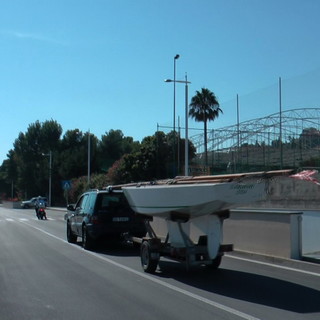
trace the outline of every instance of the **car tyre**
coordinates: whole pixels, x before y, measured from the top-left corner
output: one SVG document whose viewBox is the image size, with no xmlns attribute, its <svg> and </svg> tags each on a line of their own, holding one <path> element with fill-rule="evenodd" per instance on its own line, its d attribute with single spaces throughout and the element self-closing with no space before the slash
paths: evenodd
<svg viewBox="0 0 320 320">
<path fill-rule="evenodd" d="M 72 232 L 71 228 L 70 223 L 67 223 L 67 241 L 70 243 L 76 243 L 77 241 L 77 236 Z"/>
<path fill-rule="evenodd" d="M 88 231 L 86 225 L 83 225 L 82 230 L 82 245 L 84 249 L 89 250 L 93 249 L 94 245 L 94 241 L 90 236 L 88 233 Z"/>
</svg>

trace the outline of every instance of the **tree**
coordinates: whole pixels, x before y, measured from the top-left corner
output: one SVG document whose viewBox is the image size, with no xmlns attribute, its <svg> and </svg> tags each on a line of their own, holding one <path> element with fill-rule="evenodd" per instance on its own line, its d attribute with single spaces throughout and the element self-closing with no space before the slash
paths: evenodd
<svg viewBox="0 0 320 320">
<path fill-rule="evenodd" d="M 89 133 L 83 133 L 79 129 L 75 129 L 66 131 L 61 142 L 60 150 L 58 158 L 60 163 L 59 168 L 59 174 L 62 180 L 68 180 L 82 176 L 86 175 L 88 170 L 88 139 Z M 97 170 L 95 162 L 96 152 L 98 141 L 94 135 L 90 134 L 90 144 L 91 166 L 91 172 L 95 172 Z"/>
<path fill-rule="evenodd" d="M 4 160 L 2 165 L 0 168 L 0 185 L 1 191 L 12 198 L 16 197 L 17 195 L 16 190 L 17 192 L 16 183 L 18 174 L 17 173 L 17 167 L 15 159 L 15 152 L 11 149 L 8 154 L 7 153 L 8 159 Z"/>
<path fill-rule="evenodd" d="M 195 119 L 195 121 L 204 123 L 204 136 L 205 158 L 205 165 L 208 165 L 207 146 L 207 121 L 212 121 L 216 119 L 222 111 L 220 108 L 219 103 L 214 93 L 210 91 L 210 90 L 206 88 L 202 88 L 201 91 L 196 91 L 196 96 L 192 97 L 191 102 L 189 106 L 189 116 Z"/>
<path fill-rule="evenodd" d="M 124 154 L 129 154 L 138 150 L 139 148 L 139 142 L 135 142 L 132 137 L 125 137 L 121 130 L 111 130 L 101 137 L 101 141 L 98 145 L 98 155 L 99 161 L 98 159 L 100 169 L 105 172 L 113 165 L 115 161 L 119 160 Z"/>
<path fill-rule="evenodd" d="M 173 131 L 166 135 L 162 131 L 158 131 L 152 136 L 145 137 L 142 141 L 139 150 L 129 154 L 125 154 L 120 160 L 115 162 L 108 172 L 108 177 L 112 184 L 116 184 L 132 182 L 145 181 L 168 178 L 173 162 L 173 158 L 172 147 L 174 134 Z M 189 155 L 191 159 L 195 154 L 195 149 L 192 143 L 189 141 Z M 185 144 L 180 141 L 180 145 Z"/>
<path fill-rule="evenodd" d="M 167 170 L 168 164 L 172 158 L 172 152 L 170 146 L 167 142 L 167 137 L 163 132 L 159 131 L 155 135 L 146 137 L 142 141 L 139 150 L 129 154 L 125 154 L 120 160 L 116 161 L 108 171 L 108 176 L 110 180 L 114 184 L 152 180 L 159 178 L 167 177 Z"/>
<path fill-rule="evenodd" d="M 61 126 L 53 120 L 43 122 L 42 124 L 38 121 L 29 125 L 27 132 L 25 134 L 21 132 L 16 140 L 15 139 L 14 146 L 15 158 L 17 166 L 18 178 L 17 184 L 19 189 L 23 192 L 24 196 L 27 197 L 44 194 L 44 190 L 48 189 L 47 185 L 48 181 L 49 172 L 47 155 L 49 151 L 53 152 L 58 149 L 60 141 L 60 136 L 62 132 Z"/>
<path fill-rule="evenodd" d="M 320 131 L 315 128 L 311 128 L 304 128 L 300 136 L 300 140 L 302 144 L 305 148 L 314 148 L 320 145 Z"/>
<path fill-rule="evenodd" d="M 173 147 L 174 135 L 179 140 L 181 166 L 184 162 L 184 141 L 173 131 L 167 134 L 159 130 L 152 136 L 145 137 L 142 142 L 134 141 L 132 137 L 125 137 L 121 130 L 111 130 L 99 140 L 92 134 L 86 132 L 82 133 L 79 129 L 69 130 L 61 138 L 62 128 L 55 120 L 42 122 L 37 121 L 29 125 L 26 133 L 20 132 L 14 143 L 14 148 L 8 153 L 8 157 L 0 167 L 0 194 L 7 196 L 11 195 L 26 198 L 39 195 L 48 196 L 48 181 L 51 176 L 52 195 L 56 203 L 63 201 L 62 186 L 61 182 L 65 180 L 72 180 L 72 190 L 68 193 L 73 199 L 87 188 L 100 188 L 109 184 L 137 181 L 145 181 L 157 179 L 168 178 L 173 164 Z M 90 165 L 91 177 L 89 186 L 87 180 L 89 136 L 90 138 Z M 189 141 L 189 160 L 195 156 L 195 149 L 191 141 Z"/>
</svg>

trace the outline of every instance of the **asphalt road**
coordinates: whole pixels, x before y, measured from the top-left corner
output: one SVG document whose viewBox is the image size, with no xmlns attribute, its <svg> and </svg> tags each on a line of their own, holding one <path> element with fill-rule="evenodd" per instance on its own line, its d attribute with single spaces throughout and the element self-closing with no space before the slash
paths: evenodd
<svg viewBox="0 0 320 320">
<path fill-rule="evenodd" d="M 187 272 L 183 265 L 164 259 L 160 260 L 159 269 L 155 275 L 146 274 L 141 270 L 139 253 L 137 249 L 129 245 L 117 245 L 103 246 L 94 252 L 87 251 L 81 248 L 80 243 L 73 245 L 66 242 L 64 212 L 47 210 L 49 221 L 37 221 L 33 210 L 7 209 L 0 206 L 0 320 L 75 319 L 114 319 L 118 320 L 131 319 L 185 319 L 230 319 L 280 319 L 320 319 L 320 265 L 299 262 L 258 260 L 242 256 L 225 256 L 218 271 L 211 271 L 205 268 L 197 268 Z"/>
</svg>

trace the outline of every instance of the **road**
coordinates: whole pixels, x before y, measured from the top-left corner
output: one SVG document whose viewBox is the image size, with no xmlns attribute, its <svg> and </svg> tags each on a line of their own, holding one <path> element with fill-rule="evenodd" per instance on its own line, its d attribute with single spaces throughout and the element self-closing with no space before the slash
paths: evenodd
<svg viewBox="0 0 320 320">
<path fill-rule="evenodd" d="M 224 319 L 234 320 L 245 319 L 282 319 L 320 319 L 320 265 L 279 261 L 256 260 L 238 255 L 225 256 L 218 271 L 211 271 L 205 268 L 197 268 L 187 272 L 183 265 L 164 259 L 160 259 L 159 268 L 155 275 L 146 274 L 141 269 L 138 249 L 128 245 L 103 246 L 94 252 L 86 251 L 79 244 L 66 243 L 64 213 L 59 211 L 47 210 L 49 221 L 37 221 L 33 210 L 7 209 L 0 206 L 0 319 L 2 320 L 105 319 L 125 320 L 130 319 L 184 319 Z"/>
</svg>

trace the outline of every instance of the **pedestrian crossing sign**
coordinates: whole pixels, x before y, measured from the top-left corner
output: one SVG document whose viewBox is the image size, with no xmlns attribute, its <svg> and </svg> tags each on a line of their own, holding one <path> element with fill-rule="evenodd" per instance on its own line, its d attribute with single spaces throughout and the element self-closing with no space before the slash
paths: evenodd
<svg viewBox="0 0 320 320">
<path fill-rule="evenodd" d="M 62 186 L 64 190 L 68 190 L 71 189 L 71 181 L 69 180 L 66 180 L 62 181 Z"/>
</svg>

